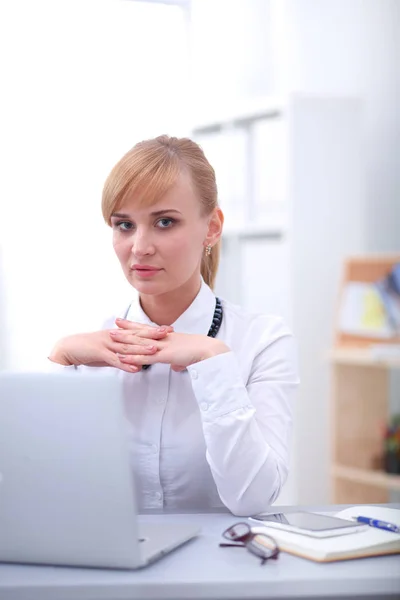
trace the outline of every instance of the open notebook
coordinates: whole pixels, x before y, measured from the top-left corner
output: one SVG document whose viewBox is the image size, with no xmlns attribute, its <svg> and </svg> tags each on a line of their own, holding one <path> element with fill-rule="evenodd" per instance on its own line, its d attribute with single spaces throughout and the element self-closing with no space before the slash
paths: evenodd
<svg viewBox="0 0 400 600">
<path fill-rule="evenodd" d="M 400 553 L 400 534 L 369 527 L 359 532 L 335 537 L 317 538 L 301 534 L 289 532 L 263 525 L 252 527 L 252 531 L 260 533 L 264 532 L 273 537 L 283 551 L 319 562 L 327 562 L 382 555 Z M 350 520 L 354 517 L 361 515 L 393 523 L 400 526 L 400 510 L 364 505 L 351 507 L 336 513 L 337 517 Z"/>
</svg>

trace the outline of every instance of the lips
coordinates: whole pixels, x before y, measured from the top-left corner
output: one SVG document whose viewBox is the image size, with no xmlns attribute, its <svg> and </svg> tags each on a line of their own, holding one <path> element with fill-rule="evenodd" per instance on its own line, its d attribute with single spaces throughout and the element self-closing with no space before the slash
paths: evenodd
<svg viewBox="0 0 400 600">
<path fill-rule="evenodd" d="M 152 266 L 146 265 L 136 265 L 136 264 L 131 267 L 131 270 L 138 271 L 155 272 L 161 270 L 161 269 Z"/>
<path fill-rule="evenodd" d="M 154 277 L 160 272 L 163 270 L 149 265 L 134 265 L 131 269 L 135 274 L 138 277 L 142 279 L 146 278 L 148 279 Z"/>
</svg>

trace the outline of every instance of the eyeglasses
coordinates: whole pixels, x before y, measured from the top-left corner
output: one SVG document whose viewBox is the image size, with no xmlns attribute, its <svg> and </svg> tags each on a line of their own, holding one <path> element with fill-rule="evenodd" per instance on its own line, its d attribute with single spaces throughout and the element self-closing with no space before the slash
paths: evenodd
<svg viewBox="0 0 400 600">
<path fill-rule="evenodd" d="M 268 559 L 272 559 L 276 560 L 278 558 L 280 551 L 278 546 L 274 539 L 266 534 L 253 532 L 250 526 L 245 522 L 238 522 L 223 532 L 222 537 L 236 543 L 220 543 L 219 547 L 244 547 L 253 554 L 261 558 L 261 564 L 263 565 Z"/>
</svg>

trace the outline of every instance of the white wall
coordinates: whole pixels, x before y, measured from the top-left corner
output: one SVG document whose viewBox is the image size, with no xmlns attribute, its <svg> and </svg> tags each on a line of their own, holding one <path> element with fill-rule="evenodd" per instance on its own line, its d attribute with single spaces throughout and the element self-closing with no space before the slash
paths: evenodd
<svg viewBox="0 0 400 600">
<path fill-rule="evenodd" d="M 270 31 L 270 0 L 191 0 L 191 67 L 193 102 L 193 113 L 208 112 L 208 107 L 213 108 L 216 104 L 221 105 L 241 96 L 264 95 L 272 92 L 271 80 L 273 67 L 271 53 L 272 49 Z"/>
<path fill-rule="evenodd" d="M 289 24 L 288 49 L 286 59 L 287 80 L 291 89 L 308 93 L 362 96 L 364 102 L 367 216 L 366 227 L 368 249 L 372 251 L 391 251 L 400 249 L 399 225 L 400 221 L 400 173 L 399 164 L 400 142 L 400 71 L 398 60 L 400 53 L 400 3 L 395 0 L 294 0 L 286 0 L 286 17 Z"/>
<path fill-rule="evenodd" d="M 2 341 L 0 368 L 6 363 L 13 368 L 34 368 L 45 361 L 51 347 L 62 334 L 98 327 L 105 317 L 129 301 L 132 293 L 112 253 L 110 231 L 103 222 L 100 207 L 102 185 L 113 164 L 138 140 L 163 133 L 187 133 L 187 124 L 185 28 L 183 12 L 177 7 L 118 1 L 87 0 L 63 1 L 0 2 L 0 72 L 2 92 L 0 102 L 0 159 L 2 174 L 0 202 L 0 245 L 2 250 L 3 270 L 0 274 L 3 309 L 7 314 L 7 329 L 1 332 L 1 322 L 6 320 L 0 312 L 0 334 Z"/>
<path fill-rule="evenodd" d="M 329 95 L 360 96 L 364 102 L 367 208 L 367 240 L 370 251 L 389 251 L 399 248 L 400 238 L 396 224 L 400 222 L 400 170 L 398 166 L 400 126 L 400 69 L 398 63 L 400 52 L 400 1 L 391 0 L 192 0 L 193 38 L 192 56 L 194 101 L 199 105 L 232 102 L 232 98 L 284 94 L 291 91 Z"/>
<path fill-rule="evenodd" d="M 363 155 L 361 159 L 365 161 L 365 193 L 364 210 L 360 216 L 365 231 L 351 245 L 352 252 L 400 250 L 400 244 L 400 171 L 398 161 L 400 153 L 400 70 L 397 65 L 400 54 L 400 2 L 395 0 L 251 0 L 232 2 L 228 0 L 193 0 L 193 63 L 197 80 L 195 87 L 197 105 L 215 103 L 229 105 L 239 97 L 248 97 L 286 94 L 293 91 L 319 95 L 357 96 L 362 99 L 364 108 L 363 131 Z M 322 356 L 306 351 L 310 346 L 327 351 L 331 338 L 329 329 L 333 324 L 323 324 L 322 338 L 318 339 L 318 330 L 300 328 L 297 334 L 301 345 L 304 337 L 302 356 L 303 389 L 300 397 L 297 444 L 295 449 L 297 493 L 292 496 L 293 501 L 315 503 L 328 501 L 328 428 L 329 367 Z M 305 430 L 306 422 L 314 424 L 309 434 Z M 334 238 L 334 243 L 339 250 L 340 238 Z M 206 62 L 201 64 L 200 60 L 206 53 Z"/>
</svg>

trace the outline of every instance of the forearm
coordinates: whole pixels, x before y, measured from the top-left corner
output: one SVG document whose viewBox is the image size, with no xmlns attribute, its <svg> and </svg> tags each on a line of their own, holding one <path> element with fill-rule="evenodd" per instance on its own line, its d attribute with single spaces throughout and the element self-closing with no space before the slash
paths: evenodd
<svg viewBox="0 0 400 600">
<path fill-rule="evenodd" d="M 278 460 L 273 450 L 263 438 L 253 414 L 248 410 L 233 415 L 227 416 L 213 424 L 212 428 L 205 425 L 204 430 L 207 448 L 207 460 L 210 466 L 221 500 L 235 515 L 249 516 L 266 510 L 272 502 L 276 499 L 287 476 L 287 467 L 282 460 Z M 231 426 L 226 423 L 231 419 Z"/>
<path fill-rule="evenodd" d="M 199 404 L 207 450 L 207 458 L 221 499 L 232 512 L 239 515 L 249 515 L 265 510 L 277 498 L 288 473 L 289 454 L 288 450 L 291 433 L 292 419 L 292 395 L 297 385 L 297 377 L 295 373 L 286 381 L 277 380 L 256 382 L 246 387 L 241 376 L 239 366 L 231 353 L 222 357 L 216 357 L 207 364 L 194 365 L 188 369 L 192 377 L 192 385 Z"/>
</svg>

